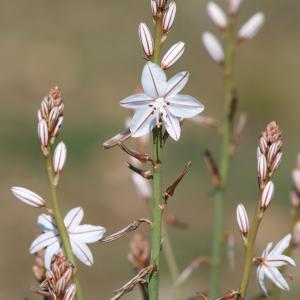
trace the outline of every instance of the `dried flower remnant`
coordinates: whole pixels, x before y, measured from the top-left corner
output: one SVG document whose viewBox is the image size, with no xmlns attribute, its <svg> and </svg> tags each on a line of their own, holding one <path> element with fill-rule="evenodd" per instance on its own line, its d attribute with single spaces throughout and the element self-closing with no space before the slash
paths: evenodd
<svg viewBox="0 0 300 300">
<path fill-rule="evenodd" d="M 64 218 L 64 223 L 66 227 L 69 237 L 73 253 L 80 261 L 89 266 L 93 265 L 93 256 L 90 250 L 86 244 L 97 242 L 102 238 L 106 230 L 102 226 L 86 225 L 88 224 L 80 225 L 84 215 L 82 207 L 76 207 L 78 208 L 71 209 Z M 44 232 L 36 238 L 31 245 L 30 252 L 32 254 L 37 252 L 46 247 L 45 256 L 45 267 L 49 270 L 51 260 L 54 254 L 60 252 L 62 248 L 61 241 L 55 221 L 51 215 L 41 214 L 38 218 L 38 227 Z"/>
<path fill-rule="evenodd" d="M 13 187 L 12 186 L 11 191 L 16 198 L 30 206 L 32 206 L 38 208 L 46 207 L 46 203 L 44 199 L 40 196 L 33 192 L 25 188 L 21 187 Z"/>
<path fill-rule="evenodd" d="M 76 285 L 71 283 L 71 277 L 75 272 L 74 268 L 68 261 L 65 255 L 61 252 L 53 256 L 51 263 L 50 269 L 46 273 L 46 277 L 44 281 L 40 285 L 40 290 L 33 290 L 39 294 L 50 298 L 54 300 L 67 300 L 67 299 L 71 300 L 75 299 Z"/>
<path fill-rule="evenodd" d="M 140 235 L 139 233 L 134 235 L 130 243 L 130 250 L 128 255 L 128 259 L 132 265 L 135 270 L 140 270 L 148 266 L 149 262 L 150 254 L 150 249 L 148 240 L 141 234 Z"/>
<path fill-rule="evenodd" d="M 254 259 L 258 263 L 257 274 L 257 278 L 260 286 L 263 292 L 267 295 L 267 290 L 264 282 L 265 276 L 275 284 L 279 288 L 285 290 L 289 290 L 289 286 L 285 279 L 278 269 L 280 267 L 288 265 L 292 266 L 296 266 L 295 261 L 290 257 L 282 254 L 288 247 L 290 243 L 291 239 L 291 234 L 288 234 L 280 241 L 276 244 L 271 251 L 272 243 L 269 243 L 266 248 L 263 252 L 261 257 Z"/>
<path fill-rule="evenodd" d="M 130 129 L 133 137 L 139 137 L 151 132 L 154 127 L 161 127 L 161 122 L 162 122 L 170 136 L 177 141 L 179 140 L 181 130 L 178 118 L 190 118 L 195 116 L 203 111 L 204 107 L 198 100 L 191 96 L 178 94 L 184 87 L 188 80 L 189 72 L 181 72 L 173 76 L 168 82 L 164 71 L 159 66 L 151 62 L 148 62 L 143 69 L 141 81 L 145 93 L 137 94 L 127 97 L 120 102 L 121 106 L 131 109 L 136 111 L 130 124 Z"/>
<path fill-rule="evenodd" d="M 208 53 L 212 60 L 218 64 L 222 64 L 224 61 L 225 57 L 223 49 L 219 41 L 214 35 L 209 32 L 204 32 L 202 36 L 202 41 Z"/>
</svg>

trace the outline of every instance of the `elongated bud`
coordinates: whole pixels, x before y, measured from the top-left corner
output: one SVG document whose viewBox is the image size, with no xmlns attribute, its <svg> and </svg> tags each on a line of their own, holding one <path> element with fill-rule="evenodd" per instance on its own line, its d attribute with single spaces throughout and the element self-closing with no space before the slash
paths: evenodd
<svg viewBox="0 0 300 300">
<path fill-rule="evenodd" d="M 48 127 L 46 122 L 43 118 L 38 124 L 38 136 L 42 147 L 47 147 L 48 143 L 48 138 L 49 140 L 48 133 Z"/>
<path fill-rule="evenodd" d="M 47 118 L 49 113 L 49 109 L 48 102 L 47 98 L 44 98 L 41 103 L 41 113 L 43 117 L 43 118 Z"/>
<path fill-rule="evenodd" d="M 229 12 L 232 16 L 236 16 L 239 13 L 240 7 L 242 0 L 230 0 L 229 3 Z"/>
<path fill-rule="evenodd" d="M 162 26 L 164 32 L 167 33 L 171 28 L 173 24 L 176 14 L 176 4 L 173 0 L 169 5 L 167 10 L 163 17 Z"/>
<path fill-rule="evenodd" d="M 59 108 L 55 106 L 51 111 L 49 115 L 49 120 L 48 122 L 49 128 L 50 133 L 54 128 L 58 119 L 60 113 Z"/>
<path fill-rule="evenodd" d="M 249 225 L 248 216 L 245 208 L 243 204 L 239 204 L 237 207 L 236 212 L 237 221 L 239 229 L 242 234 L 242 235 L 246 237 L 248 233 L 249 229 Z"/>
<path fill-rule="evenodd" d="M 56 173 L 60 173 L 63 169 L 66 160 L 67 154 L 67 149 L 64 143 L 62 142 L 60 142 L 56 147 L 54 152 L 53 161 L 54 172 Z"/>
<path fill-rule="evenodd" d="M 185 44 L 182 42 L 178 42 L 170 48 L 164 56 L 161 62 L 161 66 L 163 69 L 167 69 L 174 65 L 179 59 L 182 55 L 185 49 Z"/>
<path fill-rule="evenodd" d="M 267 162 L 265 156 L 261 154 L 258 159 L 258 176 L 261 182 L 262 182 L 266 179 L 267 173 Z"/>
<path fill-rule="evenodd" d="M 293 189 L 290 193 L 290 197 L 291 205 L 293 209 L 298 209 L 300 201 L 299 196 L 299 194 L 294 190 Z"/>
<path fill-rule="evenodd" d="M 59 134 L 60 133 L 64 118 L 63 116 L 62 116 L 58 118 L 56 125 L 54 129 L 51 133 L 52 138 L 53 137 L 57 137 Z"/>
<path fill-rule="evenodd" d="M 25 203 L 31 206 L 38 208 L 45 207 L 45 200 L 41 197 L 35 193 L 25 188 L 21 187 L 13 187 L 12 186 L 11 191 L 16 198 Z"/>
<path fill-rule="evenodd" d="M 271 162 L 273 161 L 278 152 L 279 148 L 278 146 L 280 145 L 277 143 L 273 143 L 269 148 L 267 156 L 268 161 Z"/>
<path fill-rule="evenodd" d="M 219 64 L 223 63 L 224 61 L 224 54 L 223 49 L 220 43 L 216 37 L 212 34 L 208 32 L 204 32 L 202 36 L 202 41 L 209 55 L 212 59 L 214 61 Z"/>
<path fill-rule="evenodd" d="M 71 300 L 75 299 L 76 289 L 76 283 L 75 285 L 74 283 L 70 285 L 66 291 L 64 296 L 63 300 Z"/>
<path fill-rule="evenodd" d="M 300 171 L 297 167 L 297 169 L 294 169 L 292 172 L 292 178 L 293 184 L 297 192 L 300 193 Z"/>
<path fill-rule="evenodd" d="M 293 246 L 299 247 L 300 243 L 300 221 L 299 221 L 295 224 L 293 232 Z"/>
<path fill-rule="evenodd" d="M 207 12 L 209 16 L 215 25 L 222 30 L 226 28 L 227 24 L 227 19 L 225 14 L 221 8 L 220 6 L 213 2 L 209 2 L 207 6 Z"/>
<path fill-rule="evenodd" d="M 155 0 L 151 0 L 151 6 L 152 16 L 155 17 L 157 16 L 157 4 Z"/>
<path fill-rule="evenodd" d="M 140 23 L 138 33 L 139 31 L 139 36 L 140 42 L 144 52 L 147 57 L 151 57 L 153 54 L 154 49 L 154 45 L 151 33 L 148 27 L 145 23 Z"/>
<path fill-rule="evenodd" d="M 260 207 L 265 210 L 269 205 L 274 193 L 274 183 L 271 181 L 269 181 L 266 185 L 263 191 L 261 196 L 261 200 Z"/>
<path fill-rule="evenodd" d="M 166 3 L 166 0 L 155 0 L 157 5 L 157 7 L 161 9 L 165 7 Z"/>
<path fill-rule="evenodd" d="M 272 172 L 273 172 L 278 169 L 279 166 L 281 162 L 283 153 L 281 152 L 279 152 L 274 159 L 272 164 L 271 167 L 270 166 Z"/>
<path fill-rule="evenodd" d="M 240 40 L 249 40 L 253 38 L 256 35 L 263 25 L 265 21 L 265 17 L 263 13 L 259 12 L 252 16 L 241 28 L 238 33 L 238 36 Z"/>
<path fill-rule="evenodd" d="M 41 110 L 40 109 L 37 111 L 37 115 L 38 121 L 41 121 L 43 118 Z"/>
</svg>

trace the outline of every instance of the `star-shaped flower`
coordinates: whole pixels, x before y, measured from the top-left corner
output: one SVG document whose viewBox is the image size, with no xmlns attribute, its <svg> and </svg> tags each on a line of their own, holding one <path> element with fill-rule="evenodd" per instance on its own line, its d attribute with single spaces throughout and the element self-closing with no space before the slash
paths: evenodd
<svg viewBox="0 0 300 300">
<path fill-rule="evenodd" d="M 68 232 L 72 250 L 75 256 L 86 265 L 91 266 L 93 263 L 93 256 L 90 250 L 86 244 L 99 241 L 103 236 L 106 230 L 106 229 L 100 226 L 86 225 L 88 224 L 80 225 L 84 215 L 83 209 L 81 207 L 77 207 L 70 210 L 64 218 L 64 223 Z M 45 256 L 45 267 L 49 270 L 52 256 L 62 250 L 62 244 L 56 225 L 54 218 L 50 215 L 42 214 L 38 217 L 38 227 L 44 232 L 34 240 L 30 247 L 30 253 L 32 254 L 46 247 Z"/>
<path fill-rule="evenodd" d="M 257 270 L 257 276 L 259 284 L 264 293 L 267 295 L 267 290 L 265 286 L 264 281 L 265 275 L 279 288 L 285 290 L 289 290 L 289 286 L 284 277 L 277 268 L 287 265 L 296 266 L 295 261 L 291 257 L 281 254 L 286 250 L 289 245 L 291 238 L 291 234 L 287 234 L 282 240 L 278 242 L 271 251 L 272 243 L 269 243 L 266 248 L 262 253 L 262 257 L 256 258 L 256 260 L 259 264 Z"/>
<path fill-rule="evenodd" d="M 131 109 L 136 110 L 136 111 L 130 123 L 130 129 L 133 137 L 139 137 L 151 132 L 155 126 L 159 127 L 162 122 L 169 135 L 175 140 L 179 140 L 181 128 L 178 118 L 190 118 L 195 116 L 203 111 L 204 107 L 198 100 L 191 96 L 187 95 L 178 94 L 184 87 L 188 81 L 189 73 L 187 72 L 180 72 L 167 81 L 166 75 L 162 68 L 151 62 L 147 62 L 142 73 L 141 82 L 144 92 L 142 93 L 132 95 L 124 99 L 120 102 L 121 106 Z"/>
</svg>

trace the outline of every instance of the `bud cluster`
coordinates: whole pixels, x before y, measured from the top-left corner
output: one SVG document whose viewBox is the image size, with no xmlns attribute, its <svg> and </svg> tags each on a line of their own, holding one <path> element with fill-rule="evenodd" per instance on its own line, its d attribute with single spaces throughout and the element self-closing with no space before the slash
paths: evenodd
<svg viewBox="0 0 300 300">
<path fill-rule="evenodd" d="M 151 0 L 151 5 L 152 15 L 155 22 L 161 22 L 163 34 L 161 38 L 161 44 L 165 41 L 170 30 L 174 22 L 176 14 L 176 3 L 172 0 L 168 5 L 166 0 Z M 144 23 L 140 23 L 138 30 L 140 43 L 143 51 L 147 59 L 150 60 L 154 54 L 154 40 L 152 36 L 151 32 L 148 26 Z M 161 66 L 163 69 L 167 69 L 174 65 L 179 59 L 182 55 L 185 49 L 185 44 L 181 41 L 170 47 L 170 48 L 163 57 L 161 61 Z"/>
<path fill-rule="evenodd" d="M 230 0 L 226 13 L 217 3 L 210 1 L 207 6 L 207 13 L 214 25 L 221 31 L 227 31 L 234 32 L 234 28 L 236 23 L 236 18 L 239 13 L 242 0 Z M 238 32 L 237 36 L 237 40 L 239 43 L 243 41 L 252 39 L 258 32 L 264 24 L 265 18 L 263 13 L 260 12 L 253 15 L 241 28 Z M 218 64 L 223 64 L 225 56 L 223 48 L 217 37 L 211 33 L 205 32 L 202 37 L 202 41 L 204 46 L 212 60 Z"/>
<path fill-rule="evenodd" d="M 75 299 L 76 285 L 71 283 L 71 278 L 74 272 L 74 268 L 68 261 L 66 257 L 63 253 L 59 253 L 54 255 L 52 259 L 50 270 L 47 270 L 46 275 L 46 279 L 42 282 L 40 286 L 41 290 L 38 291 L 38 293 L 48 297 L 53 300 L 71 300 Z"/>
<path fill-rule="evenodd" d="M 48 154 L 47 148 L 49 144 L 53 144 L 55 139 L 59 135 L 63 121 L 63 117 L 64 105 L 60 89 L 56 85 L 56 87 L 50 89 L 48 95 L 42 100 L 40 109 L 38 111 L 38 135 L 42 150 L 45 156 Z"/>
</svg>

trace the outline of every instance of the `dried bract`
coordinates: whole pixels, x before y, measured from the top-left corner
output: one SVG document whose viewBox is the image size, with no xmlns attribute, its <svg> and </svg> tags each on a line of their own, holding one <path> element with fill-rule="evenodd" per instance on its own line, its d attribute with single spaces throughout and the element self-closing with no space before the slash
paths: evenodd
<svg viewBox="0 0 300 300">
<path fill-rule="evenodd" d="M 140 270 L 146 267 L 149 263 L 150 253 L 150 249 L 148 240 L 141 234 L 135 234 L 132 239 L 130 243 L 130 250 L 128 255 L 128 259 L 132 265 L 135 270 Z"/>
</svg>

